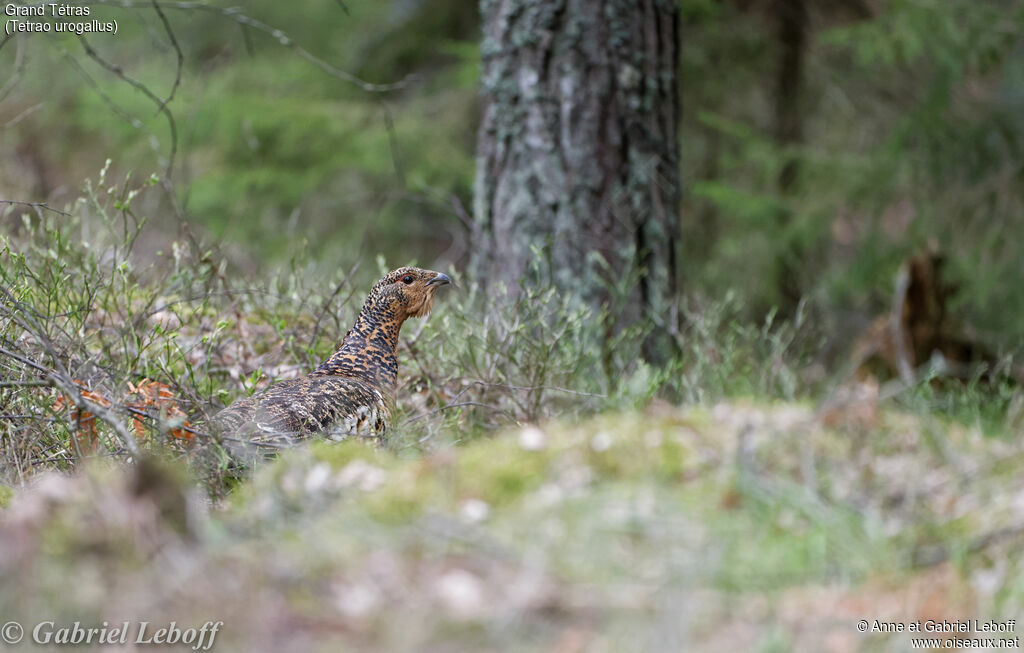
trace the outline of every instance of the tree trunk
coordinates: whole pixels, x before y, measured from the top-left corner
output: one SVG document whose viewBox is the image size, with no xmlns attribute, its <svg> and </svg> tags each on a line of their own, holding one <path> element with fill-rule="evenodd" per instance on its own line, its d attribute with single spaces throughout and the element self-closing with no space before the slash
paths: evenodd
<svg viewBox="0 0 1024 653">
<path fill-rule="evenodd" d="M 672 0 L 480 0 L 483 23 L 482 60 L 483 119 L 478 138 L 474 200 L 474 270 L 488 282 L 540 281 L 529 274 L 538 249 L 546 257 L 542 270 L 561 288 L 577 291 L 587 300 L 599 306 L 613 298 L 606 285 L 634 274 L 624 301 L 631 317 L 652 317 L 666 327 L 676 317 L 670 313 L 678 282 L 676 258 L 679 245 L 678 55 L 679 51 L 678 1 Z"/>
<path fill-rule="evenodd" d="M 779 48 L 779 57 L 777 65 L 775 96 L 775 141 L 781 149 L 801 144 L 803 138 L 802 94 L 804 83 L 807 44 L 808 12 L 805 0 L 774 0 L 773 4 L 776 23 L 776 37 Z M 781 299 L 781 314 L 788 317 L 794 314 L 802 297 L 803 289 L 799 273 L 805 262 L 805 251 L 798 238 L 794 238 L 788 247 L 780 253 L 778 283 Z M 785 159 L 777 180 L 777 187 L 784 200 L 794 194 L 798 186 L 800 161 L 796 155 L 785 153 Z M 785 231 L 792 219 L 790 211 L 784 208 L 779 215 L 780 231 Z"/>
</svg>

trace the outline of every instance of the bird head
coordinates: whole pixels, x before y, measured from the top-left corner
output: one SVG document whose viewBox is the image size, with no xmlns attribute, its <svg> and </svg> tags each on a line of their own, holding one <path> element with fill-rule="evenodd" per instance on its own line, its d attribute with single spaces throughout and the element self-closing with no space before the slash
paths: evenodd
<svg viewBox="0 0 1024 653">
<path fill-rule="evenodd" d="M 431 310 L 434 295 L 438 288 L 451 283 L 451 279 L 444 273 L 412 267 L 403 267 L 392 271 L 375 284 L 366 301 L 366 308 L 370 308 L 373 312 L 402 322 L 409 317 L 425 317 Z"/>
</svg>

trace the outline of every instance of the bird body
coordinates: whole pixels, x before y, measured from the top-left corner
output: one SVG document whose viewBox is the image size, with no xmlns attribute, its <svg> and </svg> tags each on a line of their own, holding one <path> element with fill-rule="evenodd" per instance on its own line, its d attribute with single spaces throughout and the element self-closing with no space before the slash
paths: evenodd
<svg viewBox="0 0 1024 653">
<path fill-rule="evenodd" d="M 356 436 L 383 436 L 389 426 L 398 372 L 397 348 L 400 329 L 407 318 L 426 316 L 431 311 L 434 294 L 439 287 L 451 283 L 448 275 L 412 267 L 404 267 L 390 272 L 373 286 L 354 324 L 337 350 L 311 373 L 303 377 L 275 383 L 261 393 L 237 401 L 216 415 L 212 421 L 219 432 L 232 435 L 247 443 L 278 446 L 296 439 L 318 434 L 334 439 Z"/>
</svg>

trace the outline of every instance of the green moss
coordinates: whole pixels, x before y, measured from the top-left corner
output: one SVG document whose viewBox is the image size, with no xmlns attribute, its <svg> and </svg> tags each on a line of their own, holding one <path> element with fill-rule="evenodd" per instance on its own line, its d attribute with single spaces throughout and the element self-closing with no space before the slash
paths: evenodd
<svg viewBox="0 0 1024 653">
<path fill-rule="evenodd" d="M 553 439 L 568 449 L 579 452 L 587 464 L 602 477 L 613 479 L 632 479 L 653 477 L 670 482 L 679 479 L 691 458 L 690 441 L 696 430 L 689 423 L 674 417 L 654 419 L 641 414 L 626 413 L 609 415 L 597 418 L 584 425 L 560 434 L 555 426 Z"/>
<path fill-rule="evenodd" d="M 311 443 L 310 452 L 317 461 L 329 463 L 334 470 L 340 470 L 353 461 L 360 460 L 367 462 L 379 467 L 393 467 L 396 461 L 394 457 L 384 450 L 374 447 L 370 440 L 350 439 L 340 442 L 332 442 L 321 440 Z"/>
<path fill-rule="evenodd" d="M 406 523 L 428 510 L 434 510 L 446 504 L 436 479 L 420 464 L 408 464 L 400 470 L 390 474 L 385 484 L 379 488 L 366 493 L 361 501 L 368 515 L 380 522 L 387 524 L 399 524 Z"/>
<path fill-rule="evenodd" d="M 15 495 L 15 491 L 11 487 L 0 484 L 0 508 L 8 508 Z"/>
<path fill-rule="evenodd" d="M 547 451 L 525 451 L 511 437 L 500 437 L 475 443 L 458 453 L 455 465 L 454 482 L 458 495 L 482 499 L 493 505 L 502 506 L 518 500 L 523 494 L 540 486 L 548 472 L 551 453 Z"/>
</svg>

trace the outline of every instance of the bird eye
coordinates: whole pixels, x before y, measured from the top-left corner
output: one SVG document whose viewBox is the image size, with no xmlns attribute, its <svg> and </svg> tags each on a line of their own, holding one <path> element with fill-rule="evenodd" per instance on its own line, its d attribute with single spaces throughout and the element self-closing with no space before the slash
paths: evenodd
<svg viewBox="0 0 1024 653">
<path fill-rule="evenodd" d="M 411 275 L 406 275 L 401 279 L 404 284 L 410 285 L 413 283 L 414 279 L 415 278 Z"/>
</svg>

